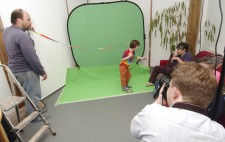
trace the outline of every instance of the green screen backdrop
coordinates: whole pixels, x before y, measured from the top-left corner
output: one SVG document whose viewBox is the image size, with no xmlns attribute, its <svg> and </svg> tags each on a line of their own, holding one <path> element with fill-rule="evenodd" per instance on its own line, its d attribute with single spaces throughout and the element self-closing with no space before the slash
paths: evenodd
<svg viewBox="0 0 225 142">
<path fill-rule="evenodd" d="M 67 24 L 69 39 L 72 46 L 71 50 L 72 50 L 73 57 L 77 66 L 92 66 L 111 65 L 115 65 L 120 63 L 123 53 L 127 48 L 128 50 L 131 40 L 136 39 L 140 41 L 140 46 L 135 55 L 142 56 L 144 52 L 144 25 L 143 14 L 139 7 L 135 3 L 122 1 L 120 2 L 101 3 L 93 4 L 85 4 L 77 7 L 70 13 Z"/>
</svg>

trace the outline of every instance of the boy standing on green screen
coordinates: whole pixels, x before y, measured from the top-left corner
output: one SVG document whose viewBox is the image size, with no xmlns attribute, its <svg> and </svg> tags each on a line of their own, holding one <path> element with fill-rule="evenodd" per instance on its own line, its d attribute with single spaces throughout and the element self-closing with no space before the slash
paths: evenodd
<svg viewBox="0 0 225 142">
<path fill-rule="evenodd" d="M 125 50 L 123 54 L 122 59 L 119 66 L 120 66 L 120 76 L 122 89 L 128 93 L 132 93 L 133 91 L 131 89 L 132 87 L 128 85 L 129 81 L 131 77 L 130 71 L 129 68 L 130 64 L 133 62 L 135 55 L 135 50 L 137 50 L 140 44 L 138 40 L 132 40 L 130 44 L 130 45 L 129 49 Z M 136 56 L 137 59 L 145 59 L 144 57 Z"/>
</svg>

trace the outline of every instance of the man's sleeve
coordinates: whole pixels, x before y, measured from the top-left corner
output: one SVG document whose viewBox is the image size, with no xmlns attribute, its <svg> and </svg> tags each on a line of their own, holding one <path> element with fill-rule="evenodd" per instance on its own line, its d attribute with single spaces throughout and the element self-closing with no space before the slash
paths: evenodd
<svg viewBox="0 0 225 142">
<path fill-rule="evenodd" d="M 37 73 L 37 74 L 42 76 L 43 75 L 47 73 L 45 72 L 43 67 L 36 53 L 32 39 L 27 35 L 23 34 L 25 35 L 21 35 L 19 39 L 18 44 L 19 44 L 23 55 L 26 60 L 34 72 Z"/>
<path fill-rule="evenodd" d="M 132 120 L 131 122 L 130 129 L 131 135 L 137 139 L 141 139 L 141 135 L 139 134 L 141 134 L 142 124 L 142 117 L 141 112 L 135 116 Z"/>
<path fill-rule="evenodd" d="M 146 107 L 145 105 L 145 109 L 144 107 L 141 112 L 140 112 L 133 118 L 131 122 L 130 129 L 131 135 L 137 139 L 141 139 L 143 134 L 143 130 L 144 130 L 146 126 L 145 125 L 146 122 L 145 121 L 147 117 L 149 108 L 151 107 L 151 105 L 147 105 Z"/>
</svg>

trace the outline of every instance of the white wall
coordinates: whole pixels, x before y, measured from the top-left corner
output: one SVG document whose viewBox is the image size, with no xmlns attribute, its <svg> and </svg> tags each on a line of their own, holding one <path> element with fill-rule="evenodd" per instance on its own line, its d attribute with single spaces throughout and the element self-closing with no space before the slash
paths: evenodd
<svg viewBox="0 0 225 142">
<path fill-rule="evenodd" d="M 166 48 L 162 48 L 160 45 L 160 41 L 161 41 L 159 36 L 155 37 L 156 36 L 152 35 L 151 44 L 151 61 L 150 65 L 153 66 L 159 65 L 160 60 L 165 59 L 169 59 L 170 52 L 169 47 L 167 50 Z M 158 11 L 160 11 L 171 6 L 176 2 L 180 2 L 182 1 L 189 2 L 189 0 L 153 0 L 152 7 L 152 18 L 154 18 L 155 13 Z"/>
<path fill-rule="evenodd" d="M 30 14 L 35 30 L 54 39 L 69 45 L 67 33 L 67 14 L 66 5 L 65 1 L 45 0 L 21 0 L 17 1 L 13 0 L 0 0 L 1 5 L 0 6 L 0 14 L 3 21 L 4 27 L 7 27 L 11 25 L 10 20 L 10 16 L 12 11 L 17 8 L 21 8 L 25 10 Z M 67 67 L 74 67 L 74 63 L 71 52 L 69 47 L 62 44 L 59 44 L 51 41 L 31 32 L 31 35 L 35 42 L 35 47 L 41 61 L 48 75 L 48 79 L 45 81 L 41 81 L 42 95 L 43 98 L 47 96 L 55 91 L 64 85 L 65 85 L 66 71 Z M 8 94 L 5 89 L 3 93 Z M 0 80 L 2 84 L 2 80 L 0 79 Z"/>
<path fill-rule="evenodd" d="M 86 4 L 88 0 L 67 0 L 68 7 L 69 13 L 76 7 L 83 4 Z"/>
<path fill-rule="evenodd" d="M 213 43 L 209 42 L 206 38 L 202 38 L 202 45 L 201 49 L 204 50 L 215 51 L 215 46 L 216 40 L 218 36 L 218 33 L 221 20 L 221 16 L 219 8 L 219 0 L 205 0 L 204 11 L 203 19 L 204 18 L 206 20 L 210 20 L 211 24 L 214 24 L 216 26 L 216 30 L 215 39 Z M 225 10 L 225 1 L 223 0 L 221 0 L 221 4 L 223 13 L 223 24 L 221 30 L 220 36 L 217 47 L 217 53 L 224 55 L 223 54 L 225 53 L 223 53 L 225 45 Z M 203 26 L 204 25 L 200 26 L 203 27 Z M 202 24 L 204 24 L 203 22 Z M 204 37 L 203 35 L 202 37 Z"/>
<path fill-rule="evenodd" d="M 4 74 L 4 72 L 2 66 L 0 66 L 0 100 L 4 99 L 5 98 L 10 95 L 11 95 L 11 93 L 10 89 L 8 85 L 8 83 Z"/>
</svg>

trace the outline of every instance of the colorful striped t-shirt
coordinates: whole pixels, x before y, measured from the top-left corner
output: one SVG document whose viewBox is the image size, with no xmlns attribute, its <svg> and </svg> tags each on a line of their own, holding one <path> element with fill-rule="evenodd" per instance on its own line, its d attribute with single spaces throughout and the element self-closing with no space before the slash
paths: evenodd
<svg viewBox="0 0 225 142">
<path fill-rule="evenodd" d="M 120 62 L 120 66 L 124 66 L 122 65 L 127 66 L 129 66 L 133 61 L 135 56 L 135 52 L 133 51 L 131 51 L 128 49 L 124 51 L 122 58 L 124 58 L 130 55 L 132 55 L 131 58 L 130 58 L 127 60 L 122 61 Z"/>
</svg>

